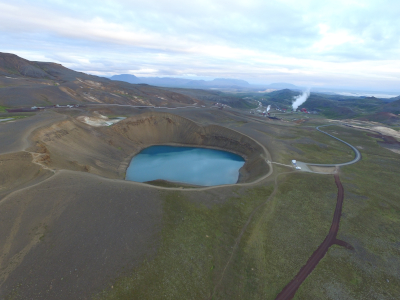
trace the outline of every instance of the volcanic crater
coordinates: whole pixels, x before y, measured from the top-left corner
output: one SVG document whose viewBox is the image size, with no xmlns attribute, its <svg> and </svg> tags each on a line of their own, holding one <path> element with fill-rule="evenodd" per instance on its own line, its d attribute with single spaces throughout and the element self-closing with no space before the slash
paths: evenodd
<svg viewBox="0 0 400 300">
<path fill-rule="evenodd" d="M 51 169 L 65 169 L 88 172 L 109 178 L 124 179 L 126 170 L 132 158 L 143 149 L 153 145 L 166 145 L 200 147 L 223 150 L 237 154 L 245 158 L 245 163 L 239 171 L 239 178 L 238 183 L 246 183 L 254 181 L 268 173 L 269 167 L 266 162 L 267 150 L 257 142 L 251 138 L 233 130 L 217 125 L 201 126 L 190 120 L 180 116 L 168 113 L 146 112 L 141 114 L 131 117 L 109 127 L 93 127 L 80 122 L 75 118 L 69 117 L 65 120 L 47 127 L 42 128 L 35 132 L 32 137 L 35 145 L 29 150 L 33 153 L 45 153 L 40 163 Z"/>
</svg>

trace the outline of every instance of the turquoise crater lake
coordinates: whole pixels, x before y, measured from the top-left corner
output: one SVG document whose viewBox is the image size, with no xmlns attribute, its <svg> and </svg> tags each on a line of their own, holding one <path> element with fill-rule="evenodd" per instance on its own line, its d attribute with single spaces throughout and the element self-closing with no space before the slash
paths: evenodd
<svg viewBox="0 0 400 300">
<path fill-rule="evenodd" d="M 143 150 L 133 157 L 126 173 L 126 180 L 141 182 L 151 181 L 159 179 L 175 182 L 185 183 L 204 186 L 209 186 L 229 184 L 233 184 L 237 182 L 239 177 L 239 170 L 245 163 L 244 159 L 240 156 L 229 152 L 218 150 L 202 148 L 166 146 L 152 146 Z"/>
</svg>

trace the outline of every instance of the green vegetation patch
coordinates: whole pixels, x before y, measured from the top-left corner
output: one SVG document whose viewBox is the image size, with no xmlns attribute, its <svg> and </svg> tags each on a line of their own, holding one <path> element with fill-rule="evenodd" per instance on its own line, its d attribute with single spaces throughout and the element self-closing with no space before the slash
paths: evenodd
<svg viewBox="0 0 400 300">
<path fill-rule="evenodd" d="M 98 295 L 95 299 L 207 299 L 210 295 L 216 281 L 219 277 L 226 263 L 236 239 L 254 208 L 267 199 L 273 190 L 272 186 L 252 188 L 243 196 L 230 197 L 225 203 L 213 206 L 209 208 L 204 205 L 194 203 L 189 201 L 184 192 L 163 191 L 164 199 L 164 211 L 162 235 L 162 241 L 155 258 L 144 262 L 141 266 L 128 275 L 117 280 L 111 288 Z"/>
<path fill-rule="evenodd" d="M 192 185 L 183 183 L 177 183 L 159 179 L 157 180 L 149 181 L 145 182 L 145 183 L 156 186 L 172 188 L 198 188 L 199 186 Z"/>
<path fill-rule="evenodd" d="M 245 236 L 232 265 L 228 270 L 215 299 L 275 299 L 276 295 L 291 281 L 312 254 L 324 240 L 329 231 L 336 203 L 337 190 L 333 176 L 321 176 L 313 174 L 296 173 L 289 175 L 283 175 L 287 178 L 280 177 L 279 190 L 275 197 L 259 210 Z"/>
<path fill-rule="evenodd" d="M 340 177 L 345 189 L 345 196 L 341 221 L 338 238 L 350 243 L 356 250 L 350 251 L 342 247 L 335 246 L 330 249 L 325 257 L 300 288 L 296 295 L 295 299 L 396 299 L 400 293 L 399 277 L 400 263 L 400 178 L 396 175 L 400 173 L 399 155 L 394 153 L 379 146 L 375 139 L 368 137 L 365 132 L 348 129 L 349 139 L 354 146 L 361 146 L 362 160 L 355 164 L 341 168 Z"/>
<path fill-rule="evenodd" d="M 0 115 L 0 119 L 10 119 L 8 118 L 15 120 L 21 119 L 31 116 L 36 115 L 33 113 L 27 113 L 23 115 L 6 114 Z"/>
<path fill-rule="evenodd" d="M 335 208 L 337 191 L 333 176 L 324 176 L 296 173 L 280 177 L 280 185 L 278 193 L 264 205 L 273 190 L 272 186 L 249 188 L 245 194 L 232 197 L 222 204 L 212 206 L 211 208 L 191 202 L 185 197 L 185 192 L 162 192 L 165 196 L 162 241 L 155 258 L 147 261 L 127 275 L 116 280 L 112 287 L 96 296 L 96 299 L 212 299 L 244 299 L 273 299 L 301 268 L 328 233 Z M 256 212 L 243 235 L 238 247 L 230 260 L 235 244 L 244 225 L 256 207 Z"/>
<path fill-rule="evenodd" d="M 318 163 L 325 164 L 342 163 L 350 161 L 355 157 L 355 155 L 352 149 L 344 144 L 318 131 L 314 128 L 295 127 L 291 127 L 282 132 L 278 132 L 269 134 L 264 132 L 262 132 L 274 139 L 273 147 L 278 147 L 282 149 L 276 154 L 279 158 L 278 162 L 287 163 L 294 159 L 309 163 Z M 320 128 L 325 131 L 345 141 L 350 142 L 347 129 L 339 126 L 331 126 Z"/>
<path fill-rule="evenodd" d="M 300 160 L 303 161 L 313 163 L 342 163 L 350 161 L 356 156 L 351 148 L 343 149 L 338 141 L 328 141 L 328 147 L 324 147 L 320 145 L 314 144 L 303 144 L 299 143 L 293 145 L 299 149 L 303 152 Z"/>
</svg>

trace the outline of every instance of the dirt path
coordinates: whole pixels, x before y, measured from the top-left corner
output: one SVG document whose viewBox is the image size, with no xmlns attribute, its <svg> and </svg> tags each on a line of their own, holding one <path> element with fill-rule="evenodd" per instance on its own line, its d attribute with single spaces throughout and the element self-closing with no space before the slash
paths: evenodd
<svg viewBox="0 0 400 300">
<path fill-rule="evenodd" d="M 51 125 L 53 123 L 64 120 L 68 117 L 54 112 L 46 111 L 48 112 L 40 112 L 33 116 L 11 122 L 1 123 L 0 132 L 0 155 L 5 154 L 23 151 L 30 146 L 29 136 L 38 128 Z"/>
<path fill-rule="evenodd" d="M 352 249 L 350 245 L 343 241 L 337 240 L 336 238 L 339 228 L 341 214 L 343 201 L 344 197 L 344 190 L 338 174 L 334 175 L 336 185 L 338 189 L 337 202 L 335 211 L 330 230 L 328 234 L 323 242 L 311 256 L 307 262 L 300 270 L 291 282 L 280 292 L 276 298 L 276 300 L 287 300 L 293 298 L 297 290 L 302 283 L 318 264 L 320 260 L 324 257 L 328 250 L 331 245 L 337 244 L 343 246 L 347 248 Z"/>
</svg>

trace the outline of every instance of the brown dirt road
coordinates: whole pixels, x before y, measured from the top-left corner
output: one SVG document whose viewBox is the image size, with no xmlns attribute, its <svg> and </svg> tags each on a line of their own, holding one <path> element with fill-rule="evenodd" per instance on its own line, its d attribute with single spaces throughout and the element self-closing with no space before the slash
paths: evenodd
<svg viewBox="0 0 400 300">
<path fill-rule="evenodd" d="M 302 283 L 318 264 L 320 260 L 324 257 L 328 250 L 333 244 L 337 244 L 345 247 L 352 250 L 352 246 L 343 241 L 335 239 L 337 235 L 339 228 L 340 220 L 344 195 L 344 190 L 338 174 L 334 175 L 336 185 L 338 189 L 337 202 L 335 211 L 330 230 L 328 234 L 323 242 L 311 256 L 307 262 L 300 270 L 291 282 L 280 292 L 276 298 L 276 300 L 288 300 L 293 298 L 297 290 Z"/>
</svg>

